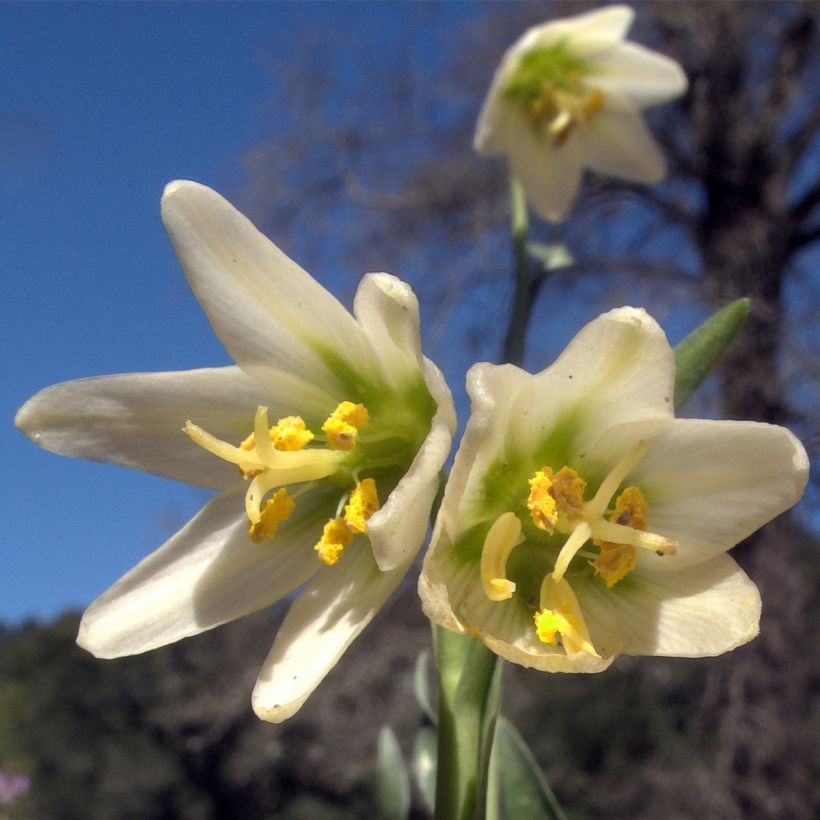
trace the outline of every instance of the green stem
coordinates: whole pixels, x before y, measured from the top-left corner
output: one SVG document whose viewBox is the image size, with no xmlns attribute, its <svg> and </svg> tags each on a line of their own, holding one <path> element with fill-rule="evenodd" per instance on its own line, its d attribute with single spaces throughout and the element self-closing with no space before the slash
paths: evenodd
<svg viewBox="0 0 820 820">
<path fill-rule="evenodd" d="M 487 776 L 500 694 L 501 660 L 476 639 L 434 626 L 436 658 L 440 684 L 439 695 L 438 754 L 435 820 L 472 820 L 485 817 Z"/>
<path fill-rule="evenodd" d="M 502 353 L 503 361 L 520 365 L 524 358 L 526 334 L 533 302 L 534 293 L 527 250 L 529 227 L 525 194 L 520 183 L 515 177 L 510 176 L 511 235 L 514 263 L 514 295 Z"/>
</svg>

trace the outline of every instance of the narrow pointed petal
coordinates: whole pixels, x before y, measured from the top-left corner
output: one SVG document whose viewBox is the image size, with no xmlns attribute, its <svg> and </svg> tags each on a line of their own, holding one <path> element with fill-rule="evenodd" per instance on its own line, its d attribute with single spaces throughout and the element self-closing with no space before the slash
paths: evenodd
<svg viewBox="0 0 820 820">
<path fill-rule="evenodd" d="M 374 351 L 379 360 L 384 380 L 397 388 L 410 374 L 417 374 L 422 364 L 419 311 L 418 300 L 409 285 L 389 274 L 368 274 L 361 281 L 354 302 L 354 314 L 369 340 Z"/>
<path fill-rule="evenodd" d="M 15 423 L 20 430 L 41 447 L 56 453 L 122 465 L 204 487 L 221 488 L 236 479 L 236 468 L 216 458 L 192 442 L 183 432 L 184 423 L 190 418 L 223 440 L 239 442 L 249 434 L 257 404 L 274 404 L 257 384 L 235 366 L 178 372 L 127 374 L 70 381 L 46 388 L 29 400 L 17 413 Z"/>
<path fill-rule="evenodd" d="M 639 110 L 672 100 L 684 93 L 688 84 L 686 76 L 676 62 L 664 56 L 633 43 L 624 43 L 612 50 L 596 58 L 594 84 L 606 94 L 614 93 L 631 101 Z"/>
<path fill-rule="evenodd" d="M 407 568 L 405 564 L 388 573 L 381 573 L 375 565 L 367 541 L 358 538 L 346 550 L 338 564 L 322 569 L 309 584 L 292 606 L 265 661 L 253 692 L 252 701 L 254 710 L 259 717 L 278 724 L 295 714 L 336 663 L 347 648 L 370 621 L 399 583 Z"/>
<path fill-rule="evenodd" d="M 279 538 L 260 544 L 253 543 L 248 536 L 243 504 L 244 482 L 239 482 L 212 500 L 179 532 L 125 575 L 87 609 L 81 622 L 78 643 L 98 657 L 108 658 L 140 653 L 204 631 L 267 606 L 286 595 L 310 577 L 320 566 L 312 549 L 315 538 L 314 528 L 302 526 L 298 514 L 280 527 Z M 310 520 L 312 506 L 323 499 L 314 499 L 314 504 L 301 497 L 301 514 Z"/>
<path fill-rule="evenodd" d="M 641 115 L 629 105 L 616 108 L 608 108 L 600 112 L 586 129 L 579 130 L 577 141 L 585 166 L 599 173 L 645 183 L 657 182 L 664 177 L 666 167 L 664 157 L 645 124 Z"/>
<path fill-rule="evenodd" d="M 252 223 L 216 192 L 195 182 L 180 181 L 168 184 L 162 202 L 162 217 L 192 288 L 208 316 L 215 331 L 231 355 L 243 369 L 271 390 L 286 394 L 293 385 L 300 385 L 306 373 L 324 387 L 325 395 L 345 393 L 349 385 L 334 363 L 341 359 L 354 371 L 367 372 L 375 365 L 364 333 L 346 309 L 328 292 L 254 227 Z M 320 408 L 311 408 L 318 416 Z"/>
<path fill-rule="evenodd" d="M 368 521 L 368 534 L 375 559 L 381 571 L 388 571 L 410 562 L 422 544 L 429 525 L 430 510 L 439 487 L 439 474 L 450 451 L 456 424 L 455 411 L 449 389 L 440 372 L 431 362 L 424 360 L 426 382 L 437 403 L 437 410 L 431 424 L 431 429 L 408 470 L 391 493 L 386 502 Z"/>
<path fill-rule="evenodd" d="M 726 652 L 751 640 L 758 634 L 761 608 L 760 596 L 756 586 L 728 555 L 719 555 L 711 560 L 673 574 L 649 574 L 636 570 L 633 577 L 617 586 L 607 600 L 618 623 L 623 641 L 623 651 L 628 654 L 685 657 L 710 657 Z"/>
<path fill-rule="evenodd" d="M 522 51 L 541 46 L 550 45 L 564 38 L 568 40 L 573 53 L 585 57 L 590 57 L 612 48 L 624 39 L 634 19 L 634 11 L 626 5 L 612 5 L 587 12 L 568 18 L 550 22 L 533 28 L 515 46 Z"/>
<path fill-rule="evenodd" d="M 649 506 L 649 527 L 680 542 L 676 555 L 659 558 L 650 554 L 639 556 L 641 565 L 661 573 L 673 572 L 709 559 L 730 549 L 770 520 L 795 504 L 801 497 L 808 479 L 809 462 L 805 450 L 798 440 L 785 428 L 756 422 L 747 422 L 680 419 L 655 439 L 630 479 L 646 490 Z"/>
</svg>

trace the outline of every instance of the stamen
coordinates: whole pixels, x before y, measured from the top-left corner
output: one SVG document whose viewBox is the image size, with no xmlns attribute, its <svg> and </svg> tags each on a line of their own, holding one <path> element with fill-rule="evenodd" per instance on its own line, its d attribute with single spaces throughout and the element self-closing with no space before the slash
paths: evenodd
<svg viewBox="0 0 820 820">
<path fill-rule="evenodd" d="M 351 450 L 355 444 L 358 431 L 367 423 L 369 416 L 367 409 L 363 404 L 357 404 L 347 401 L 342 401 L 322 425 L 322 431 L 327 435 L 330 445 L 337 450 Z"/>
<path fill-rule="evenodd" d="M 325 525 L 321 539 L 314 547 L 320 560 L 327 565 L 331 566 L 338 562 L 345 548 L 354 537 L 343 518 L 330 519 Z"/>
<path fill-rule="evenodd" d="M 267 500 L 262 510 L 258 521 L 254 523 L 249 523 L 248 530 L 251 540 L 255 543 L 259 543 L 273 536 L 279 523 L 287 519 L 296 507 L 293 501 L 289 496 L 287 490 L 281 488 L 272 497 Z"/>
<path fill-rule="evenodd" d="M 596 573 L 602 577 L 609 590 L 635 568 L 636 562 L 636 549 L 630 545 L 622 544 L 611 544 L 605 541 L 601 546 L 600 554 L 594 560 L 590 562 Z"/>
<path fill-rule="evenodd" d="M 556 582 L 562 580 L 565 573 L 575 555 L 592 535 L 589 523 L 582 522 L 576 525 L 569 537 L 561 549 L 557 558 L 554 569 L 551 575 Z"/>
<path fill-rule="evenodd" d="M 557 523 L 560 527 L 569 526 L 582 517 L 583 507 L 583 496 L 586 484 L 573 469 L 565 465 L 555 475 L 549 465 L 538 471 L 528 480 L 531 488 L 527 504 L 532 519 L 536 526 L 553 535 Z"/>
<path fill-rule="evenodd" d="M 644 455 L 649 445 L 647 441 L 641 441 L 614 466 L 599 487 L 593 499 L 584 505 L 584 517 L 588 519 L 602 518 L 619 486 Z"/>
<path fill-rule="evenodd" d="M 198 445 L 209 452 L 224 460 L 237 465 L 243 473 L 249 474 L 265 468 L 263 464 L 244 448 L 244 441 L 242 447 L 236 447 L 214 436 L 188 420 L 183 428 L 184 432 Z"/>
<path fill-rule="evenodd" d="M 640 531 L 630 527 L 599 519 L 590 523 L 593 539 L 619 544 L 627 544 L 637 548 L 649 550 L 661 555 L 674 555 L 677 550 L 678 542 L 657 533 Z"/>
<path fill-rule="evenodd" d="M 481 556 L 481 575 L 483 591 L 491 601 L 501 601 L 510 599 L 516 587 L 515 583 L 506 578 L 506 563 L 514 547 L 522 542 L 521 533 L 522 525 L 518 518 L 510 511 L 499 516 L 490 528 L 485 538 Z"/>
<path fill-rule="evenodd" d="M 546 643 L 556 644 L 555 632 L 561 634 L 563 647 L 567 654 L 582 652 L 598 657 L 590 637 L 588 629 L 575 594 L 567 581 L 562 579 L 556 580 L 551 573 L 544 578 L 541 586 L 539 600 L 540 610 L 533 615 L 539 639 Z"/>
<path fill-rule="evenodd" d="M 270 428 L 269 435 L 275 451 L 294 452 L 302 449 L 313 440 L 314 434 L 307 428 L 303 419 L 298 416 L 290 416 L 279 419 L 274 427 Z"/>
<path fill-rule="evenodd" d="M 350 497 L 350 502 L 345 507 L 344 517 L 350 530 L 355 533 L 367 533 L 366 521 L 379 509 L 379 502 L 375 480 L 371 477 L 359 482 Z"/>
<path fill-rule="evenodd" d="M 533 477 L 528 480 L 531 488 L 527 504 L 532 519 L 537 527 L 553 535 L 558 516 L 558 511 L 556 502 L 550 491 L 552 487 L 552 470 L 548 466 L 536 472 Z"/>
</svg>

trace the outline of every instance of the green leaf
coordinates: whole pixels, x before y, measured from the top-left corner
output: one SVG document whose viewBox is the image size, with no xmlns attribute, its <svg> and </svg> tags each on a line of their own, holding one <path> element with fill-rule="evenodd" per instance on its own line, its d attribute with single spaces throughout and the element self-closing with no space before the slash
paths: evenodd
<svg viewBox="0 0 820 820">
<path fill-rule="evenodd" d="M 681 341 L 674 349 L 676 361 L 676 379 L 674 401 L 676 410 L 682 407 L 704 380 L 732 342 L 748 316 L 750 305 L 749 298 L 742 298 L 731 303 L 713 315 Z"/>
<path fill-rule="evenodd" d="M 532 241 L 527 243 L 526 248 L 529 255 L 533 258 L 541 263 L 545 272 L 548 272 L 565 268 L 572 266 L 576 261 L 565 244 L 560 242 L 554 243 L 541 243 Z"/>
<path fill-rule="evenodd" d="M 422 797 L 426 810 L 432 814 L 435 804 L 436 777 L 437 761 L 437 732 L 432 726 L 423 726 L 418 732 L 415 739 L 413 751 L 412 769 L 416 784 Z"/>
<path fill-rule="evenodd" d="M 429 666 L 430 658 L 430 654 L 429 650 L 424 650 L 418 655 L 414 670 L 414 690 L 417 701 L 426 715 L 434 725 L 437 721 L 437 717 L 433 702 L 430 684 L 430 671 Z"/>
<path fill-rule="evenodd" d="M 490 787 L 488 791 L 486 820 L 567 820 L 563 812 L 525 742 L 511 723 L 500 716 L 496 726 L 495 740 L 490 768 Z"/>
<path fill-rule="evenodd" d="M 406 820 L 410 810 L 410 793 L 409 780 L 398 742 L 392 729 L 386 725 L 381 727 L 378 739 L 377 770 L 378 803 L 381 817 L 385 820 Z"/>
</svg>

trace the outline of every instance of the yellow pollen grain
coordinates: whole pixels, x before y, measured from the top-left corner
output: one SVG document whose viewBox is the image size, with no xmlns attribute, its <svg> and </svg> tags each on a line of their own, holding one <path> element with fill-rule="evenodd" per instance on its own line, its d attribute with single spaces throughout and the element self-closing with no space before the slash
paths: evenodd
<svg viewBox="0 0 820 820">
<path fill-rule="evenodd" d="M 320 541 L 313 547 L 319 558 L 324 564 L 331 566 L 337 563 L 346 547 L 352 539 L 353 535 L 343 517 L 331 519 L 325 524 Z"/>
<path fill-rule="evenodd" d="M 357 404 L 347 401 L 342 401 L 322 425 L 322 431 L 327 435 L 331 448 L 339 450 L 351 450 L 355 444 L 358 431 L 367 423 L 369 416 L 367 409 L 363 404 Z"/>
<path fill-rule="evenodd" d="M 565 618 L 549 609 L 537 611 L 533 616 L 537 635 L 540 641 L 547 644 L 553 645 L 557 645 L 557 635 L 569 629 L 569 625 Z"/>
<path fill-rule="evenodd" d="M 551 493 L 552 483 L 552 469 L 546 466 L 543 470 L 536 471 L 533 477 L 528 480 L 531 489 L 527 503 L 533 523 L 539 528 L 553 534 L 558 517 L 557 503 Z"/>
<path fill-rule="evenodd" d="M 314 434 L 307 428 L 303 419 L 298 416 L 289 416 L 278 420 L 277 424 L 270 428 L 270 439 L 274 449 L 279 451 L 292 452 L 300 450 L 313 440 Z"/>
<path fill-rule="evenodd" d="M 281 488 L 265 502 L 260 511 L 260 520 L 255 523 L 249 523 L 248 530 L 251 540 L 255 543 L 259 543 L 273 536 L 279 523 L 287 519 L 296 507 L 285 488 Z"/>
<path fill-rule="evenodd" d="M 370 478 L 360 481 L 351 495 L 349 503 L 344 508 L 344 519 L 352 532 L 362 534 L 367 532 L 366 521 L 380 508 L 375 479 Z"/>
</svg>

